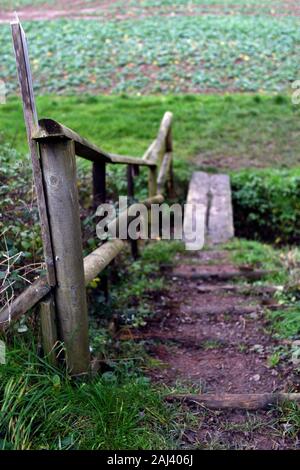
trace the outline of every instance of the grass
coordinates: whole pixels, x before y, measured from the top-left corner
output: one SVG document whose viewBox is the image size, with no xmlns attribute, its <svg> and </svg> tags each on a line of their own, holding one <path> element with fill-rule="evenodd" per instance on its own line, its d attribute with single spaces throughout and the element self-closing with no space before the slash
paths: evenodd
<svg viewBox="0 0 300 470">
<path fill-rule="evenodd" d="M 26 450 L 33 449 L 62 450 L 77 449 L 110 450 L 167 449 L 176 447 L 176 425 L 174 419 L 174 409 L 163 405 L 161 392 L 152 386 L 147 379 L 139 375 L 122 372 L 121 368 L 90 381 L 73 382 L 65 373 L 50 366 L 33 352 L 34 344 L 26 344 L 25 340 L 18 339 L 12 348 L 8 348 L 7 365 L 0 365 L 0 449 Z"/>
<path fill-rule="evenodd" d="M 164 112 L 170 109 L 174 114 L 174 126 L 173 124 L 175 162 L 181 162 L 188 175 L 191 171 L 185 162 L 198 155 L 197 163 L 205 168 L 218 166 L 237 169 L 241 167 L 257 166 L 262 167 L 294 167 L 300 163 L 300 107 L 292 104 L 288 96 L 237 95 L 208 95 L 204 96 L 188 95 L 149 96 L 145 97 L 111 96 L 73 96 L 65 97 L 45 96 L 38 99 L 39 117 L 50 117 L 59 121 L 72 128 L 85 137 L 109 151 L 137 156 L 141 156 L 156 135 L 159 124 Z M 5 105 L 0 106 L 0 134 L 3 142 L 9 143 L 22 153 L 27 152 L 27 146 L 20 100 L 12 97 Z"/>
<path fill-rule="evenodd" d="M 271 322 L 271 327 L 273 332 L 277 335 L 282 338 L 298 338 L 300 331 L 300 307 L 298 302 L 298 305 L 293 307 L 272 312 L 269 313 L 269 318 Z"/>
<path fill-rule="evenodd" d="M 263 281 L 275 284 L 283 284 L 289 281 L 289 271 L 288 266 L 285 264 L 285 260 L 288 255 L 288 249 L 277 249 L 270 245 L 255 241 L 240 239 L 236 239 L 224 245 L 223 248 L 229 251 L 231 260 L 234 264 L 247 266 L 258 269 L 273 271 L 265 277 Z"/>
</svg>

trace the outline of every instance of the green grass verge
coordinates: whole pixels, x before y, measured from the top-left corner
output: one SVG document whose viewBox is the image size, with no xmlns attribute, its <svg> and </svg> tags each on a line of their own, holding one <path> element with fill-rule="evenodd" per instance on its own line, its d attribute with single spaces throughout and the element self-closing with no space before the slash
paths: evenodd
<svg viewBox="0 0 300 470">
<path fill-rule="evenodd" d="M 144 376 L 125 374 L 126 369 L 109 372 L 91 381 L 74 382 L 61 371 L 50 366 L 33 352 L 34 344 L 19 339 L 13 346 L 8 348 L 7 365 L 0 365 L 0 449 L 26 450 L 33 449 L 65 450 L 74 449 L 103 449 L 110 450 L 167 449 L 176 447 L 176 426 L 174 422 L 174 409 L 164 405 L 161 392 L 152 386 Z"/>
<path fill-rule="evenodd" d="M 50 117 L 63 123 L 108 151 L 141 156 L 156 135 L 159 124 L 164 112 L 170 109 L 174 114 L 174 124 L 173 128 L 175 161 L 183 161 L 199 154 L 198 164 L 208 167 L 220 167 L 238 169 L 242 167 L 292 167 L 298 165 L 300 160 L 300 106 L 293 106 L 288 96 L 276 96 L 244 95 L 177 95 L 138 97 L 118 96 L 45 96 L 38 99 L 39 117 Z M 0 134 L 2 141 L 8 143 L 21 152 L 27 152 L 27 145 L 20 99 L 12 98 L 4 105 L 0 106 Z"/>
<path fill-rule="evenodd" d="M 268 274 L 264 279 L 264 283 L 268 283 L 280 285 L 287 283 L 289 279 L 289 271 L 287 263 L 285 263 L 289 252 L 288 248 L 282 249 L 276 249 L 270 245 L 261 243 L 257 241 L 248 240 L 236 238 L 223 246 L 230 254 L 230 259 L 234 264 L 248 266 L 257 269 L 272 271 L 272 273 Z"/>
</svg>

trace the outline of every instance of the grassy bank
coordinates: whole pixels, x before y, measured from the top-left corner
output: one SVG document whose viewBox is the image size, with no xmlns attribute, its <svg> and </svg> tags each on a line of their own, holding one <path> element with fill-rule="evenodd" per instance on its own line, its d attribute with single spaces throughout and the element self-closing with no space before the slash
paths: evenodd
<svg viewBox="0 0 300 470">
<path fill-rule="evenodd" d="M 198 155 L 197 164 L 204 166 L 238 169 L 242 167 L 293 167 L 300 162 L 300 107 L 292 104 L 289 96 L 273 96 L 238 94 L 228 95 L 176 95 L 137 97 L 119 96 L 45 96 L 38 99 L 39 117 L 50 117 L 61 122 L 107 150 L 137 156 L 142 155 L 157 133 L 158 126 L 165 110 L 174 112 L 174 141 L 175 161 L 191 161 Z M 24 124 L 20 100 L 12 97 L 5 105 L 0 106 L 0 137 L 2 142 L 9 143 L 22 153 L 27 152 Z"/>
<path fill-rule="evenodd" d="M 6 366 L 0 365 L 0 449 L 36 450 L 99 449 L 167 449 L 176 447 L 176 426 L 173 422 L 174 410 L 163 406 L 161 391 L 152 386 L 147 379 L 138 373 L 128 373 L 125 366 L 120 366 L 112 372 L 108 372 L 90 381 L 73 382 L 64 372 L 50 366 L 34 352 L 36 348 L 35 344 L 19 338 L 8 350 Z"/>
</svg>

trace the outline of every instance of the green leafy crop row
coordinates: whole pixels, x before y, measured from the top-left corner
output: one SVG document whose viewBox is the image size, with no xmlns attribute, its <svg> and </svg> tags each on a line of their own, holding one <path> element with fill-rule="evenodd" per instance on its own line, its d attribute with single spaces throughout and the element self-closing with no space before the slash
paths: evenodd
<svg viewBox="0 0 300 470">
<path fill-rule="evenodd" d="M 114 21 L 101 21 L 64 20 L 24 23 L 28 39 L 35 86 L 41 93 L 66 93 L 88 90 L 95 93 L 125 92 L 135 94 L 147 92 L 192 92 L 238 90 L 272 92 L 289 88 L 291 82 L 298 79 L 300 34 L 299 21 L 295 18 L 282 19 L 267 17 L 227 16 L 189 16 L 161 17 L 148 17 L 134 20 Z M 15 60 L 12 50 L 9 25 L 0 25 L 1 54 L 0 79 L 5 81 L 9 93 L 16 91 L 17 87 Z"/>
</svg>

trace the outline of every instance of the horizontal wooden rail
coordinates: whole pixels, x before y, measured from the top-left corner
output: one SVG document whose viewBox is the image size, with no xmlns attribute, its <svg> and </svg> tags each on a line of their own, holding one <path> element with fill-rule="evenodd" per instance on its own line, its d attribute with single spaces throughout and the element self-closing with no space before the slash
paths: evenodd
<svg viewBox="0 0 300 470">
<path fill-rule="evenodd" d="M 38 129 L 33 133 L 32 138 L 39 142 L 54 138 L 66 138 L 74 141 L 76 155 L 80 156 L 91 161 L 96 162 L 100 161 L 115 164 L 128 164 L 151 167 L 156 165 L 156 162 L 147 161 L 142 158 L 136 158 L 132 156 L 126 156 L 108 153 L 103 150 L 86 139 L 82 138 L 79 134 L 68 128 L 58 122 L 51 119 L 41 119 L 38 123 Z"/>
<path fill-rule="evenodd" d="M 87 140 L 83 138 L 74 131 L 51 119 L 42 119 L 38 121 L 38 129 L 32 134 L 32 138 L 37 141 L 42 141 L 54 138 L 66 138 L 74 141 L 75 147 L 75 151 L 76 155 L 81 156 L 89 160 L 94 161 L 99 161 L 99 159 L 106 162 L 110 162 L 110 158 L 109 154 Z"/>
<path fill-rule="evenodd" d="M 48 284 L 46 274 L 42 274 L 37 280 L 28 287 L 10 304 L 3 309 L 0 313 L 0 330 L 6 328 L 11 322 L 16 320 L 24 314 L 34 306 L 46 296 L 50 292 L 51 288 Z"/>
<path fill-rule="evenodd" d="M 126 156 L 114 154 L 109 154 L 110 158 L 110 163 L 117 164 L 127 164 L 140 166 L 144 166 L 151 167 L 156 166 L 156 162 L 147 161 L 141 158 L 137 158 L 132 156 Z"/>
<path fill-rule="evenodd" d="M 154 142 L 150 145 L 143 158 L 147 161 L 159 163 L 163 157 L 163 156 L 168 149 L 166 144 L 168 135 L 170 131 L 173 117 L 173 114 L 170 112 L 166 112 L 162 120 L 159 130 L 158 135 Z"/>
<path fill-rule="evenodd" d="M 87 286 L 99 273 L 105 269 L 109 264 L 120 252 L 126 245 L 125 241 L 117 239 L 108 241 L 95 250 L 84 258 L 84 266 L 85 282 Z"/>
<path fill-rule="evenodd" d="M 9 325 L 11 321 L 14 321 L 31 309 L 45 297 L 49 293 L 51 289 L 48 283 L 45 275 L 41 275 L 37 280 L 26 289 L 10 304 L 0 312 L 0 330 L 5 328 Z M 126 245 L 125 241 L 117 239 L 106 242 L 84 258 L 84 268 L 85 284 L 88 285 L 118 254 Z M 144 205 L 148 208 L 153 204 L 159 204 L 164 201 L 164 197 L 162 195 L 158 195 L 152 198 L 148 198 L 140 203 Z M 127 217 L 127 210 L 125 210 L 113 221 L 108 225 L 111 229 L 114 224 L 120 224 L 120 217 Z"/>
</svg>

